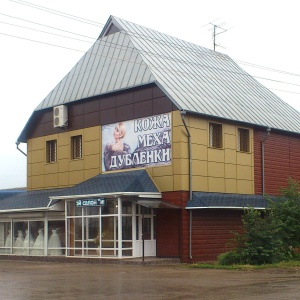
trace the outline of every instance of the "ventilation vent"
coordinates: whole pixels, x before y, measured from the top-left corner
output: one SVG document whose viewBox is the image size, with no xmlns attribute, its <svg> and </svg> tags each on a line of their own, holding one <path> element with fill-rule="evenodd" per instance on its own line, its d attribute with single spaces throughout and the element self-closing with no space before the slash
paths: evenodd
<svg viewBox="0 0 300 300">
<path fill-rule="evenodd" d="M 68 124 L 68 115 L 67 106 L 63 105 L 61 105 L 53 108 L 53 126 L 54 128 L 59 127 L 66 127 Z"/>
</svg>

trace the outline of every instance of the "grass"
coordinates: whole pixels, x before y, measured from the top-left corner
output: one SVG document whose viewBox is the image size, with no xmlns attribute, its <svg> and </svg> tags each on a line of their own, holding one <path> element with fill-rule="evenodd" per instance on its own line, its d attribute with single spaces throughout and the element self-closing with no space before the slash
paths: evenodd
<svg viewBox="0 0 300 300">
<path fill-rule="evenodd" d="M 210 263 L 196 263 L 188 265 L 186 266 L 189 268 L 195 268 L 212 269 L 216 269 L 237 270 L 256 270 L 272 268 L 287 269 L 296 269 L 300 268 L 300 260 L 292 260 L 290 261 L 277 263 L 275 264 L 255 265 L 232 265 L 226 266 L 220 265 L 216 262 Z"/>
</svg>

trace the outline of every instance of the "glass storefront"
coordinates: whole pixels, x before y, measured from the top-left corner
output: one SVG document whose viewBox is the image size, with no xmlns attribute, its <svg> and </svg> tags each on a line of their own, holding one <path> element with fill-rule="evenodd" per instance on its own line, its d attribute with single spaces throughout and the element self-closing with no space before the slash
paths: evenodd
<svg viewBox="0 0 300 300">
<path fill-rule="evenodd" d="M 12 220 L 8 222 L 0 222 L 0 254 L 4 254 L 27 255 L 31 256 L 42 255 L 65 255 L 65 220 L 34 220 L 30 221 L 26 220 Z"/>
<path fill-rule="evenodd" d="M 12 218 L 8 221 L 4 222 L 0 222 L 0 255 L 5 254 L 35 256 L 62 256 L 116 258 L 148 256 L 156 255 L 155 218 L 154 210 L 137 205 L 135 201 L 118 198 L 111 198 L 106 201 L 105 205 L 92 207 L 76 207 L 76 200 L 72 199 L 65 202 L 65 218 L 62 214 L 60 219 L 52 219 L 48 216 L 40 219 L 16 219 Z"/>
</svg>

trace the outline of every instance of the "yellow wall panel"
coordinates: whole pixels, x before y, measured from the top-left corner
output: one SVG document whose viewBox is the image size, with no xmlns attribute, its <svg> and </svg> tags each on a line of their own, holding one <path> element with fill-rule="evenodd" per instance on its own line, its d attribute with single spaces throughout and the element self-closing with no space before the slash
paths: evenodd
<svg viewBox="0 0 300 300">
<path fill-rule="evenodd" d="M 28 139 L 30 140 L 27 140 L 27 153 L 30 153 L 32 150 L 32 139 Z"/>
<path fill-rule="evenodd" d="M 165 176 L 159 177 L 153 176 L 152 178 L 154 181 L 160 192 L 168 191 L 173 191 L 174 189 L 173 176 Z"/>
<path fill-rule="evenodd" d="M 228 193 L 237 193 L 237 180 L 235 179 L 230 179 L 226 178 L 225 181 L 225 192 Z"/>
<path fill-rule="evenodd" d="M 224 135 L 224 148 L 229 149 L 231 149 L 236 150 L 237 148 L 236 137 L 235 135 L 225 134 Z"/>
<path fill-rule="evenodd" d="M 70 172 L 75 171 L 83 170 L 84 164 L 84 160 L 82 159 L 79 159 L 75 160 L 71 160 L 69 163 L 69 170 Z"/>
<path fill-rule="evenodd" d="M 242 165 L 251 166 L 252 164 L 252 154 L 250 153 L 237 152 L 237 164 Z"/>
<path fill-rule="evenodd" d="M 173 131 L 172 136 L 172 141 L 175 142 L 188 142 L 188 139 L 186 131 L 183 125 L 181 126 L 173 127 L 172 130 Z"/>
<path fill-rule="evenodd" d="M 65 146 L 67 146 L 69 149 L 70 145 L 70 139 L 69 132 L 65 132 L 67 133 L 63 133 L 59 134 L 58 143 L 58 147 Z"/>
<path fill-rule="evenodd" d="M 70 146 L 71 148 L 70 143 L 68 145 L 58 146 L 57 156 L 58 160 L 65 159 L 70 159 L 70 151 L 71 153 Z"/>
<path fill-rule="evenodd" d="M 44 162 L 41 162 L 37 163 L 31 164 L 31 173 L 33 176 L 40 175 L 44 175 L 45 173 L 45 164 Z"/>
<path fill-rule="evenodd" d="M 181 125 L 183 124 L 180 112 L 178 111 L 173 111 L 172 114 L 172 126 L 176 126 Z"/>
<path fill-rule="evenodd" d="M 208 156 L 208 150 L 207 146 L 196 144 L 192 144 L 192 159 L 195 160 L 206 160 L 207 162 Z"/>
<path fill-rule="evenodd" d="M 254 185 L 253 181 L 241 180 L 237 180 L 237 193 L 242 194 L 253 194 L 254 192 Z"/>
<path fill-rule="evenodd" d="M 229 124 L 223 124 L 223 133 L 232 135 L 236 135 L 236 126 Z"/>
<path fill-rule="evenodd" d="M 173 163 L 172 174 L 187 174 L 189 171 L 189 160 L 187 159 L 173 159 Z"/>
<path fill-rule="evenodd" d="M 93 155 L 85 156 L 84 161 L 83 159 L 84 164 L 84 168 L 85 170 L 92 169 L 97 169 L 99 174 L 100 168 L 100 157 L 97 153 L 96 155 Z"/>
<path fill-rule="evenodd" d="M 207 146 L 208 141 L 207 136 L 207 132 L 208 131 L 197 128 L 192 128 L 189 130 L 190 132 L 192 144 L 198 144 Z"/>
<path fill-rule="evenodd" d="M 31 189 L 43 189 L 45 186 L 45 182 L 44 177 L 46 176 L 42 175 L 37 175 L 39 176 L 32 176 L 31 179 Z"/>
<path fill-rule="evenodd" d="M 96 140 L 92 141 L 88 141 L 84 143 L 84 155 L 85 157 L 89 155 L 96 154 L 98 154 L 99 160 L 100 158 L 100 142 L 99 140 Z"/>
<path fill-rule="evenodd" d="M 59 171 L 60 173 L 64 172 L 68 172 L 69 168 L 69 159 L 62 159 L 58 161 Z"/>
<path fill-rule="evenodd" d="M 188 143 L 183 142 L 181 143 L 177 142 L 172 144 L 172 157 L 175 158 L 188 158 Z"/>
<path fill-rule="evenodd" d="M 84 180 L 87 180 L 96 176 L 99 175 L 99 169 L 88 169 L 84 171 Z"/>
<path fill-rule="evenodd" d="M 234 164 L 225 164 L 225 178 L 232 178 L 230 179 L 235 178 L 236 180 L 237 176 L 237 166 Z"/>
<path fill-rule="evenodd" d="M 31 151 L 44 149 L 45 147 L 45 141 L 44 137 L 38 137 L 40 138 L 35 138 L 30 140 L 31 147 Z"/>
<path fill-rule="evenodd" d="M 56 163 L 49 163 L 45 164 L 45 174 L 49 174 L 58 173 L 59 169 L 59 165 L 56 161 Z"/>
<path fill-rule="evenodd" d="M 227 149 L 223 150 L 225 151 L 225 161 L 226 163 L 235 164 L 237 163 L 237 157 L 236 152 L 237 154 L 236 150 Z"/>
<path fill-rule="evenodd" d="M 54 173 L 56 174 L 46 174 L 45 177 L 45 187 L 48 188 L 53 188 L 58 186 L 59 184 L 59 173 Z"/>
<path fill-rule="evenodd" d="M 38 163 L 42 162 L 45 163 L 46 156 L 45 151 L 46 150 L 42 149 L 40 150 L 36 150 L 31 152 L 30 157 L 31 155 L 31 163 Z"/>
<path fill-rule="evenodd" d="M 193 176 L 192 181 L 192 187 L 193 191 L 205 191 L 205 192 L 209 191 L 208 182 L 208 177 L 202 176 Z"/>
<path fill-rule="evenodd" d="M 211 162 L 220 162 L 224 163 L 225 161 L 225 157 L 224 150 L 222 149 L 218 149 L 208 148 L 208 161 Z"/>
<path fill-rule="evenodd" d="M 169 166 L 161 166 L 150 168 L 151 170 L 152 168 L 152 176 L 172 176 L 173 172 L 173 166 L 171 165 L 167 165 Z M 173 162 L 174 164 L 174 159 Z"/>
<path fill-rule="evenodd" d="M 223 163 L 213 162 L 208 162 L 208 176 L 211 177 L 225 177 L 225 170 L 224 165 Z"/>
<path fill-rule="evenodd" d="M 69 176 L 68 172 L 61 172 L 63 173 L 59 173 L 59 185 L 60 187 L 65 186 L 63 187 L 69 186 Z"/>
<path fill-rule="evenodd" d="M 208 177 L 208 180 L 209 192 L 217 192 L 224 193 L 225 191 L 225 178 L 222 178 Z"/>
<path fill-rule="evenodd" d="M 244 166 L 238 165 L 237 168 L 237 179 L 252 180 L 252 168 L 249 166 Z"/>
<path fill-rule="evenodd" d="M 192 128 L 200 128 L 206 131 L 208 130 L 208 124 L 207 120 L 196 117 L 190 116 L 189 119 L 189 126 Z"/>
<path fill-rule="evenodd" d="M 85 128 L 83 134 L 83 141 L 85 142 L 89 141 L 100 140 L 101 136 L 100 135 L 100 126 L 97 126 L 93 127 Z"/>
<path fill-rule="evenodd" d="M 189 175 L 174 175 L 174 189 L 177 190 L 188 190 L 189 188 Z"/>
<path fill-rule="evenodd" d="M 192 168 L 192 172 L 193 176 L 208 176 L 208 162 L 205 160 L 193 160 Z"/>
<path fill-rule="evenodd" d="M 82 170 L 77 171 L 69 172 L 69 184 L 71 185 L 75 185 L 83 181 L 84 179 L 84 174 Z"/>
</svg>

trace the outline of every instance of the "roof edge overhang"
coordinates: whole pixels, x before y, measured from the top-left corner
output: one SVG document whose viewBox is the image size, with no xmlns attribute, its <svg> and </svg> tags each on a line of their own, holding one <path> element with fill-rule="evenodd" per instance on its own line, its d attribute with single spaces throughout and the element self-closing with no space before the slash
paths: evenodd
<svg viewBox="0 0 300 300">
<path fill-rule="evenodd" d="M 13 209 L 4 210 L 0 210 L 0 213 L 7 213 L 22 212 L 39 211 L 49 211 L 51 208 L 51 206 L 47 206 L 47 207 L 29 208 Z"/>
<path fill-rule="evenodd" d="M 161 199 L 163 195 L 159 192 L 111 192 L 113 193 L 109 193 L 89 194 L 77 195 L 57 196 L 50 196 L 50 201 L 55 200 L 67 200 L 74 199 L 91 198 L 108 197 L 106 198 L 126 197 L 149 198 L 147 199 Z"/>
<path fill-rule="evenodd" d="M 226 206 L 204 206 L 202 207 L 186 207 L 185 209 L 189 210 L 202 209 L 220 209 L 243 210 L 252 209 L 252 208 L 256 210 L 266 210 L 266 208 L 262 207 L 242 207 Z"/>
</svg>

